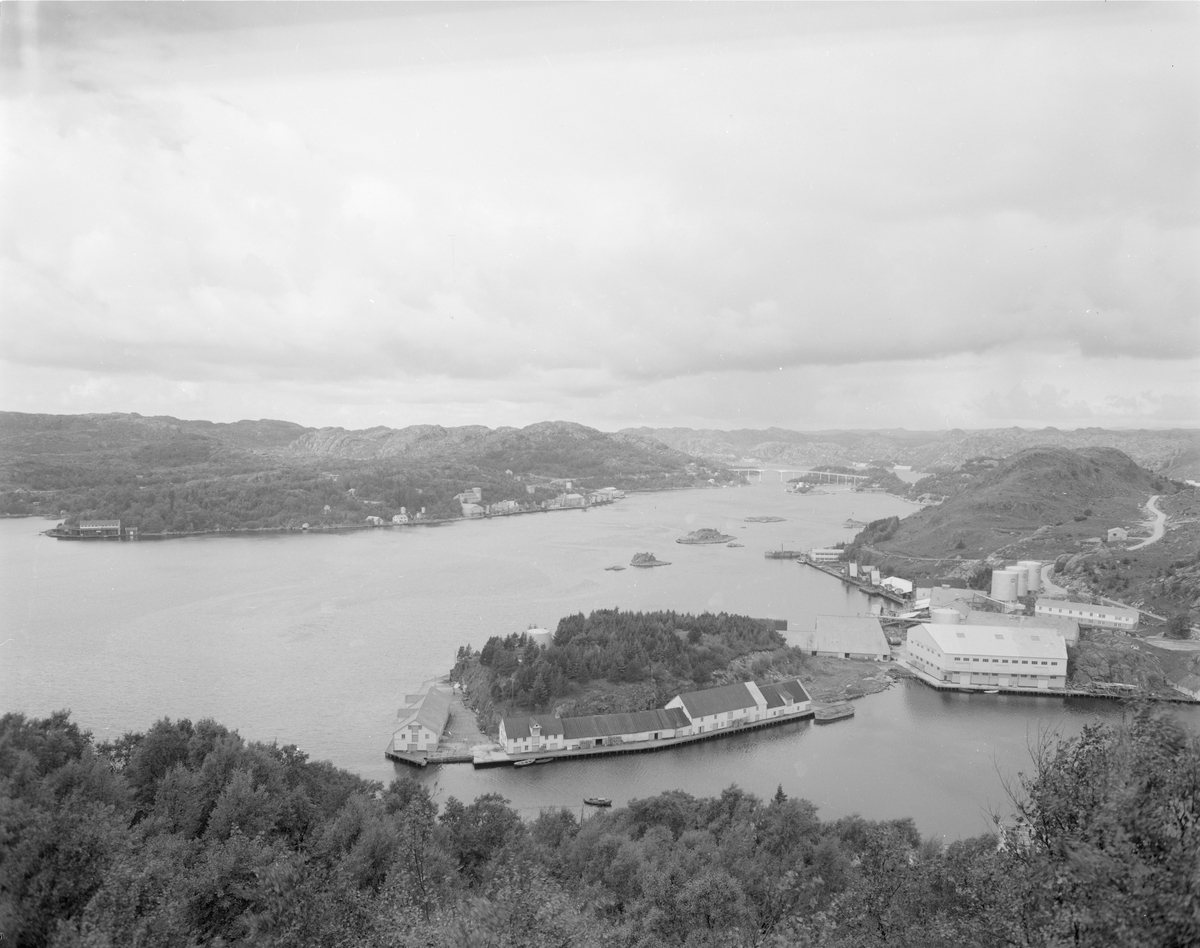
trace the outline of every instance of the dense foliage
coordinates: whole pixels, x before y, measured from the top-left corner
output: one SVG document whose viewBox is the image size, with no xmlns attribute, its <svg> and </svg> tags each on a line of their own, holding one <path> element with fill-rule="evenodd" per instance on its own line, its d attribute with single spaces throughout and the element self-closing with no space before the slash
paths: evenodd
<svg viewBox="0 0 1200 948">
<path fill-rule="evenodd" d="M 362 524 L 365 518 L 426 509 L 429 519 L 444 519 L 462 516 L 454 496 L 471 487 L 481 487 L 485 505 L 508 499 L 535 506 L 563 492 L 557 479 L 570 479 L 574 489 L 664 489 L 732 481 L 735 475 L 711 469 L 651 439 L 612 435 L 569 423 L 540 423 L 523 429 L 443 428 L 435 426 L 348 432 L 338 429 L 312 430 L 282 422 L 243 422 L 227 425 L 130 415 L 42 416 L 0 411 L 0 513 L 62 515 L 70 525 L 82 518 L 119 519 L 146 534 L 238 529 L 270 529 Z"/>
<path fill-rule="evenodd" d="M 541 709 L 556 698 L 573 694 L 591 682 L 648 683 L 645 707 L 658 707 L 676 693 L 711 683 L 713 674 L 740 657 L 762 652 L 757 665 L 747 669 L 751 676 L 777 668 L 783 671 L 799 669 L 800 653 L 788 649 L 782 636 L 760 620 L 726 613 L 693 615 L 664 611 L 642 613 L 612 609 L 563 617 L 548 649 L 532 644 L 525 633 L 491 637 L 478 655 L 478 662 L 487 672 L 487 686 L 494 700 L 531 709 Z M 469 651 L 462 650 L 460 660 L 472 658 Z"/>
<path fill-rule="evenodd" d="M 1014 795 L 1023 824 L 1002 833 L 943 845 L 921 838 L 911 821 L 820 820 L 813 806 L 780 790 L 767 803 L 733 786 L 709 800 L 675 790 L 583 819 L 568 810 L 550 810 L 524 823 L 499 795 L 485 794 L 469 804 L 450 798 L 439 811 L 424 785 L 407 776 L 386 789 L 309 759 L 294 748 L 249 743 L 215 722 L 160 721 L 147 732 L 98 745 L 62 712 L 40 721 L 12 713 L 0 719 L 0 937 L 17 948 L 99 948 L 103 946 L 395 946 L 824 946 L 828 948 L 1103 945 L 1118 948 L 1172 948 L 1200 943 L 1200 743 L 1162 713 L 1143 709 L 1121 727 L 1088 727 L 1078 739 L 1042 746 Z"/>
</svg>

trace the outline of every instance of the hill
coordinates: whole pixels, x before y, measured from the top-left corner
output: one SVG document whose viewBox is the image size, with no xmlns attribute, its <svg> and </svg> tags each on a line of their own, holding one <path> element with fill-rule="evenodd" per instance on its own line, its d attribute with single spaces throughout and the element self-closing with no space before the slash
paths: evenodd
<svg viewBox="0 0 1200 948">
<path fill-rule="evenodd" d="M 523 428 L 412 426 L 401 429 L 379 427 L 357 431 L 335 428 L 316 429 L 273 419 L 226 424 L 134 414 L 42 415 L 0 412 L 0 512 L 14 514 L 44 513 L 68 518 L 118 518 L 148 534 L 237 529 L 271 529 L 362 524 L 367 517 L 389 518 L 402 510 L 426 510 L 431 519 L 450 519 L 462 515 L 454 496 L 471 487 L 480 487 L 484 505 L 509 500 L 527 508 L 550 502 L 563 488 L 552 481 L 567 478 L 577 490 L 610 486 L 628 490 L 700 486 L 729 476 L 646 436 L 605 433 L 569 422 L 543 422 Z"/>
<path fill-rule="evenodd" d="M 1113 448 L 1097 447 L 1072 450 L 1056 447 L 1037 447 L 1021 451 L 974 475 L 958 493 L 937 506 L 929 507 L 891 525 L 870 525 L 857 536 L 851 547 L 914 557 L 950 559 L 974 559 L 997 553 L 1021 539 L 1035 536 L 1047 552 L 1075 548 L 1085 538 L 1104 534 L 1109 527 L 1134 525 L 1144 518 L 1143 506 L 1150 495 L 1174 493 L 1176 487 L 1168 480 L 1138 465 L 1127 455 Z"/>
<path fill-rule="evenodd" d="M 1200 480 L 1200 429 L 1110 430 L 1092 427 L 1068 431 L 1055 428 L 1034 429 L 1012 428 L 975 430 L 909 431 L 903 429 L 841 430 L 806 432 L 775 428 L 726 431 L 679 428 L 636 428 L 623 431 L 649 436 L 686 453 L 732 465 L 744 458 L 753 458 L 765 463 L 809 467 L 817 465 L 883 462 L 912 466 L 914 470 L 932 472 L 951 470 L 978 456 L 1001 458 L 1035 446 L 1055 446 L 1074 450 L 1092 447 L 1112 447 L 1124 452 L 1146 469 L 1174 478 Z"/>
</svg>

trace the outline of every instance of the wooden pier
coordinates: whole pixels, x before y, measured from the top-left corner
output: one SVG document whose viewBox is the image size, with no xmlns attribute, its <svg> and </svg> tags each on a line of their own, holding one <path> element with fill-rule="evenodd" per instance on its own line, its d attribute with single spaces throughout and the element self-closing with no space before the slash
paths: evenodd
<svg viewBox="0 0 1200 948">
<path fill-rule="evenodd" d="M 801 555 L 802 561 L 807 565 L 838 579 L 848 586 L 854 587 L 869 595 L 883 598 L 896 605 L 907 606 L 912 604 L 906 598 L 885 587 L 879 586 L 848 576 L 840 571 L 816 562 Z"/>
</svg>

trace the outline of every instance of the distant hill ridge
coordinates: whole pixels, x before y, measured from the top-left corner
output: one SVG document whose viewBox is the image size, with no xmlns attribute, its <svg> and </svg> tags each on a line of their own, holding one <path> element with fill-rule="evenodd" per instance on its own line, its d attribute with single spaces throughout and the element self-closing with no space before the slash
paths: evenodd
<svg viewBox="0 0 1200 948">
<path fill-rule="evenodd" d="M 1200 429 L 1126 430 L 1083 428 L 1074 430 L 1007 428 L 973 430 L 909 431 L 903 429 L 800 431 L 779 428 L 726 430 L 642 427 L 622 430 L 651 437 L 691 455 L 732 463 L 743 457 L 754 457 L 766 463 L 805 466 L 887 460 L 923 471 L 949 470 L 976 456 L 1006 457 L 1024 449 L 1042 445 L 1068 448 L 1105 447 L 1120 449 L 1147 469 L 1179 479 L 1200 479 Z"/>
</svg>

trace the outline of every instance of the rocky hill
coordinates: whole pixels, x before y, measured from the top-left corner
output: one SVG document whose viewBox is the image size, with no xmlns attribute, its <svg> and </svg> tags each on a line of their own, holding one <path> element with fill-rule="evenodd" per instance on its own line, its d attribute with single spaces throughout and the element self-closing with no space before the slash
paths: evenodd
<svg viewBox="0 0 1200 948">
<path fill-rule="evenodd" d="M 725 431 L 678 428 L 637 428 L 624 431 L 649 436 L 686 453 L 730 464 L 749 457 L 765 463 L 808 466 L 889 461 L 929 472 L 951 470 L 978 456 L 1002 458 L 1035 446 L 1050 446 L 1066 448 L 1111 447 L 1122 451 L 1148 470 L 1174 478 L 1200 480 L 1200 429 L 1147 430 L 1112 430 L 1088 428 L 1067 431 L 1055 428 L 1029 429 L 1016 428 L 936 431 L 908 431 L 900 428 L 865 431 L 844 430 L 804 432 L 778 428 Z"/>
<path fill-rule="evenodd" d="M 895 554 L 933 558 L 982 558 L 1035 535 L 1047 550 L 1068 549 L 1090 536 L 1104 535 L 1109 527 L 1132 527 L 1145 517 L 1143 506 L 1151 494 L 1172 494 L 1176 489 L 1170 481 L 1142 467 L 1121 451 L 1103 446 L 1073 450 L 1055 447 L 1037 447 L 1018 452 L 975 476 L 961 492 L 937 506 L 925 508 L 900 521 L 885 540 L 869 526 L 854 543 Z"/>
</svg>

